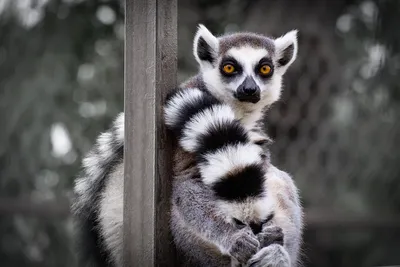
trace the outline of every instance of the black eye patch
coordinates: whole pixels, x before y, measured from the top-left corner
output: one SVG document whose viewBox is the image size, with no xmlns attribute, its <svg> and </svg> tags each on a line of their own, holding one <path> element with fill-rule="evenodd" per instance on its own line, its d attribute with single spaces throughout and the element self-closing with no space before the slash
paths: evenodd
<svg viewBox="0 0 400 267">
<path fill-rule="evenodd" d="M 258 64 L 256 64 L 254 71 L 256 74 L 262 78 L 268 78 L 272 76 L 273 74 L 274 69 L 274 65 L 271 59 L 266 57 L 265 57 L 261 59 Z M 266 65 L 269 66 L 271 69 L 270 73 L 266 74 L 268 75 L 263 75 L 261 72 L 261 68 Z"/>
<path fill-rule="evenodd" d="M 241 65 L 239 64 L 237 60 L 232 57 L 224 57 L 219 66 L 220 72 L 224 77 L 231 77 L 236 75 L 242 73 L 243 69 Z M 230 65 L 234 67 L 234 70 L 231 74 L 230 72 L 229 74 L 224 71 L 224 66 L 227 66 L 225 65 Z"/>
</svg>

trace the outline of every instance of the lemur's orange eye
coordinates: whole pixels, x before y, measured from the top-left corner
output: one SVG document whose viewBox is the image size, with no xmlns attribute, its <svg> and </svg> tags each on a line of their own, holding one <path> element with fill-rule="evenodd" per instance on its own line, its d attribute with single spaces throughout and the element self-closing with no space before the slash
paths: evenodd
<svg viewBox="0 0 400 267">
<path fill-rule="evenodd" d="M 235 70 L 235 67 L 234 66 L 230 64 L 227 64 L 223 66 L 223 71 L 228 74 L 232 74 Z"/>
<path fill-rule="evenodd" d="M 272 70 L 270 66 L 268 65 L 264 65 L 260 67 L 260 70 L 259 70 L 262 75 L 266 75 L 270 74 Z"/>
</svg>

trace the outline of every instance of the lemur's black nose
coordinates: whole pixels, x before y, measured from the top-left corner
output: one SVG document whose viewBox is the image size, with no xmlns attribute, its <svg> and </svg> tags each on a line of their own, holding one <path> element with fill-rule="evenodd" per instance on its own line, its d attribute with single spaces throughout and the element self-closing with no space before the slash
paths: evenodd
<svg viewBox="0 0 400 267">
<path fill-rule="evenodd" d="M 253 78 L 249 75 L 244 81 L 237 89 L 237 91 L 235 95 L 238 100 L 240 101 L 256 103 L 260 100 L 260 89 Z"/>
<path fill-rule="evenodd" d="M 241 85 L 240 88 L 241 86 L 240 90 L 241 88 L 245 94 L 250 96 L 255 94 L 259 91 L 259 87 L 258 86 L 254 80 L 251 76 L 248 76 Z"/>
<path fill-rule="evenodd" d="M 257 92 L 257 88 L 255 87 L 244 87 L 243 89 L 244 93 L 248 95 L 252 95 L 256 93 Z"/>
</svg>

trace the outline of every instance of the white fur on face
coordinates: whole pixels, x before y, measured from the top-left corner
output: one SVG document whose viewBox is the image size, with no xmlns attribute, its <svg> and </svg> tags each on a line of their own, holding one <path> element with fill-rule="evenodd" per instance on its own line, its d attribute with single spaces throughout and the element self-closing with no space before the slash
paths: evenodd
<svg viewBox="0 0 400 267">
<path fill-rule="evenodd" d="M 202 68 L 203 79 L 209 91 L 222 101 L 231 105 L 235 112 L 236 117 L 242 120 L 245 127 L 250 128 L 254 126 L 254 123 L 260 119 L 262 115 L 262 110 L 266 107 L 279 100 L 281 92 L 282 75 L 278 72 L 274 72 L 271 78 L 266 81 L 264 81 L 257 76 L 254 71 L 255 67 L 263 57 L 270 56 L 266 49 L 256 49 L 249 46 L 242 46 L 244 47 L 232 48 L 226 54 L 233 57 L 243 66 L 243 73 L 241 77 L 227 84 L 222 80 L 219 68 L 221 58 L 213 69 L 212 67 Z M 239 101 L 234 97 L 234 93 L 247 76 L 252 76 L 260 88 L 261 94 L 261 100 L 257 103 L 244 103 Z"/>
<path fill-rule="evenodd" d="M 256 82 L 260 89 L 261 93 L 261 102 L 263 106 L 269 105 L 275 102 L 279 99 L 281 90 L 281 83 L 282 77 L 278 73 L 274 73 L 268 81 L 264 81 L 256 75 L 254 71 L 255 67 L 263 57 L 267 57 L 270 56 L 266 49 L 256 49 L 249 46 L 246 46 L 238 48 L 234 48 L 228 51 L 227 54 L 233 57 L 242 65 L 243 69 L 243 75 L 240 80 L 239 80 L 233 84 L 231 90 L 235 91 L 244 80 L 247 76 L 251 76 Z"/>
<path fill-rule="evenodd" d="M 243 69 L 242 75 L 238 78 L 229 83 L 225 83 L 221 78 L 219 67 L 221 60 L 220 58 L 214 68 L 202 68 L 203 79 L 206 84 L 211 92 L 215 94 L 220 99 L 231 102 L 236 101 L 233 95 L 236 90 L 243 82 L 247 76 L 252 76 L 262 91 L 265 89 L 264 84 L 255 76 L 254 69 L 255 65 L 259 62 L 261 58 L 268 56 L 268 51 L 265 49 L 256 49 L 249 46 L 242 46 L 244 47 L 234 48 L 230 49 L 226 54 L 236 59 L 241 65 Z"/>
<path fill-rule="evenodd" d="M 231 103 L 236 100 L 235 99 L 233 95 L 233 91 L 230 91 L 226 89 L 226 85 L 227 84 L 222 81 L 220 72 L 218 67 L 220 62 L 218 62 L 216 68 L 209 67 L 207 68 L 202 68 L 201 71 L 204 83 L 205 83 L 209 91 L 216 97 L 222 101 L 227 103 Z"/>
<path fill-rule="evenodd" d="M 261 80 L 257 78 L 254 72 L 255 67 L 263 57 L 267 57 L 269 52 L 265 49 L 256 49 L 249 46 L 242 46 L 244 47 L 234 48 L 230 49 L 227 53 L 227 55 L 232 57 L 236 59 L 242 67 L 243 69 L 242 77 L 239 79 L 235 79 L 235 81 L 229 84 L 227 88 L 234 93 L 238 87 L 242 84 L 246 77 L 251 76 L 255 80 L 261 91 L 265 90 L 265 87 Z"/>
</svg>

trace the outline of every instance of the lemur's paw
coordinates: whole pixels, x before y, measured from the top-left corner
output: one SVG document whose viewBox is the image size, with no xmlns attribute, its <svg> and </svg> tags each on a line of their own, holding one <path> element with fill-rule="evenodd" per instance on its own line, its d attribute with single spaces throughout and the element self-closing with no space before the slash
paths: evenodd
<svg viewBox="0 0 400 267">
<path fill-rule="evenodd" d="M 291 266 L 290 259 L 289 255 L 284 247 L 280 245 L 276 244 L 273 244 L 263 248 L 255 255 L 248 261 L 247 266 L 250 267 L 289 267 Z"/>
<path fill-rule="evenodd" d="M 237 235 L 237 236 L 234 240 L 232 245 L 229 251 L 230 255 L 238 260 L 238 262 L 243 264 L 245 263 L 259 250 L 260 244 L 257 238 L 252 232 L 251 230 L 246 228 L 246 229 L 241 230 Z"/>
<path fill-rule="evenodd" d="M 260 243 L 260 247 L 263 248 L 268 246 L 272 244 L 277 244 L 283 246 L 284 240 L 284 235 L 281 228 L 277 226 L 268 226 L 264 228 L 263 227 L 263 231 L 256 235 Z"/>
</svg>

